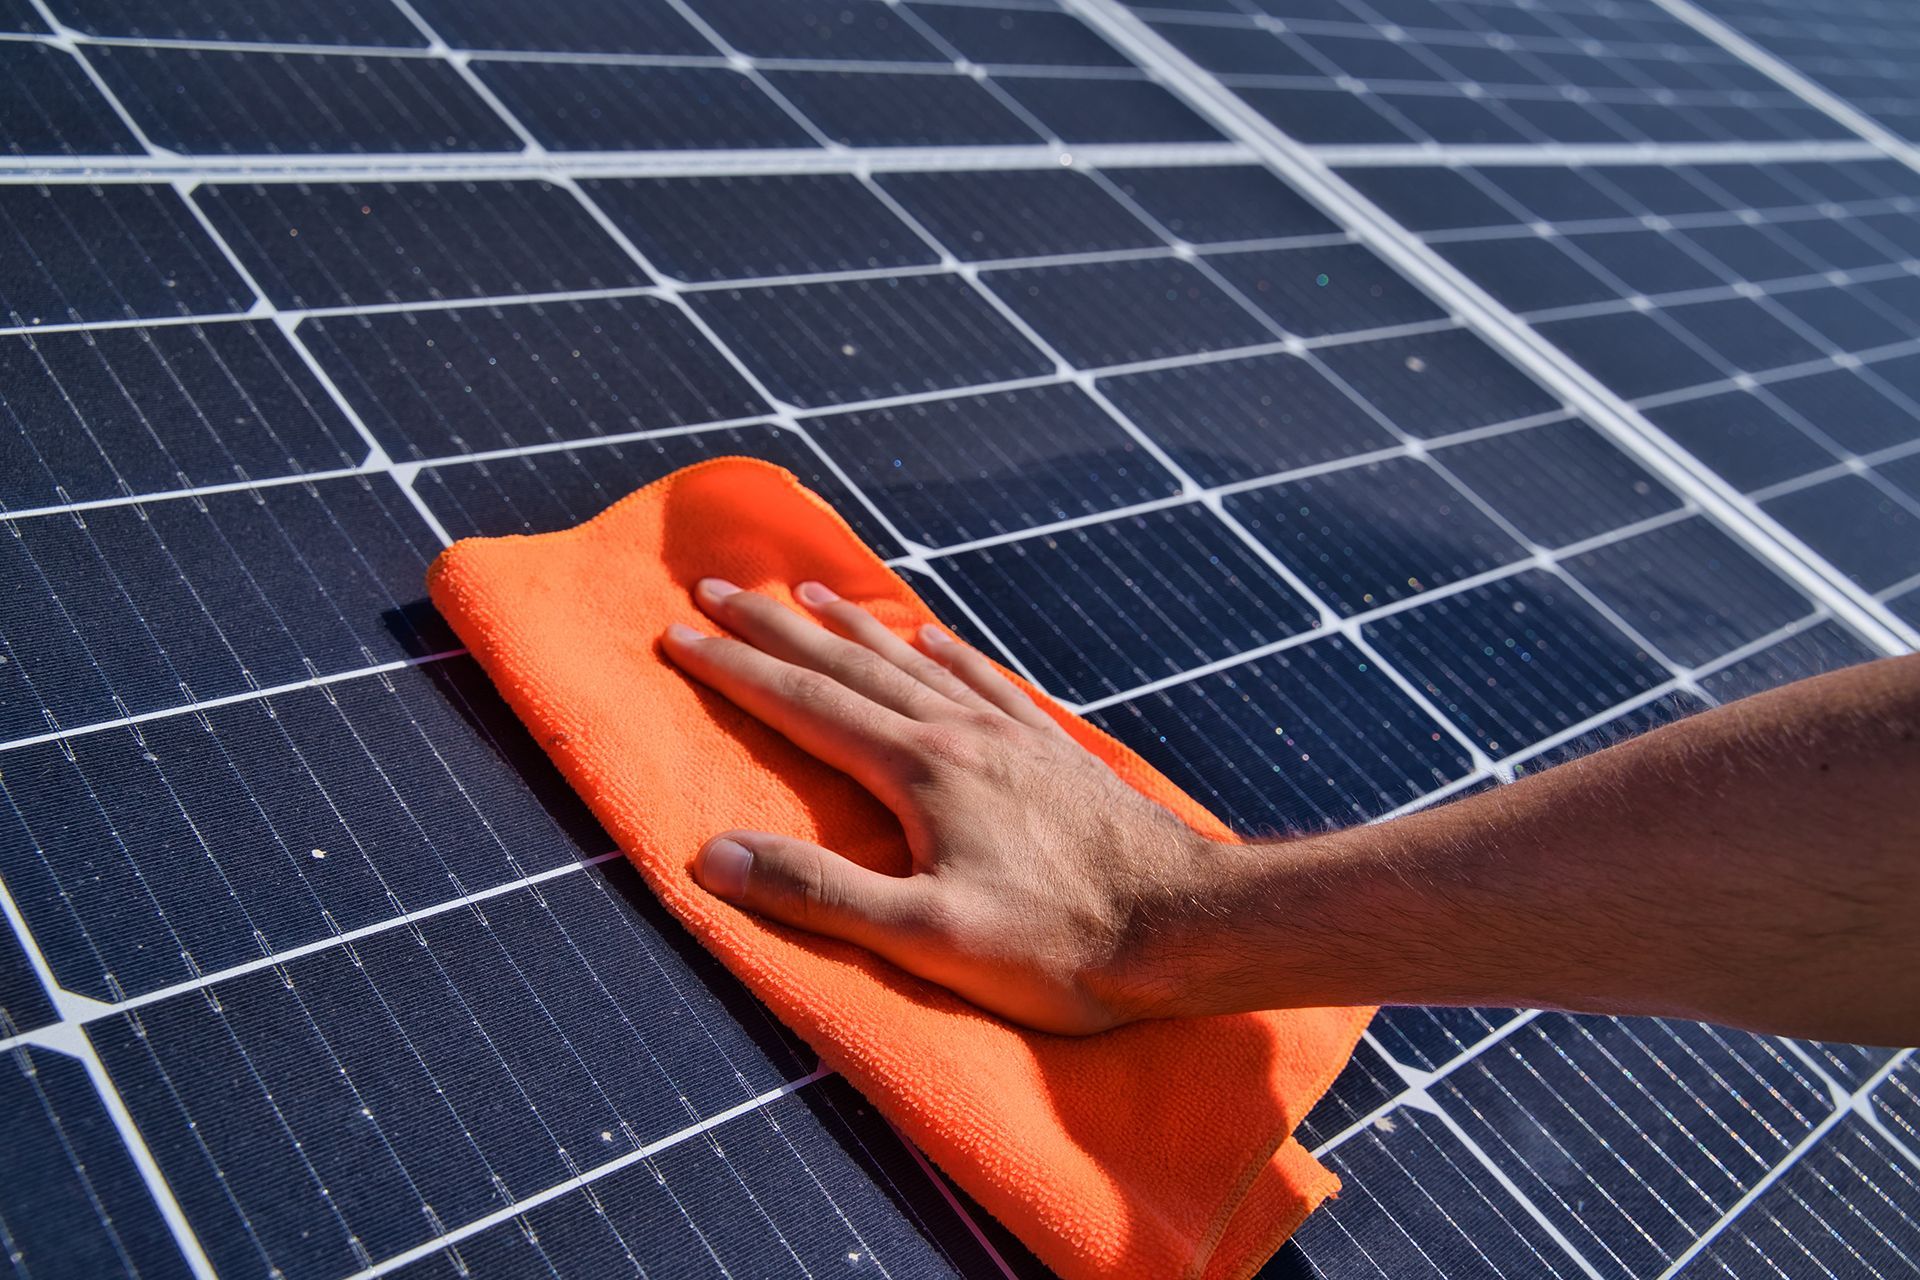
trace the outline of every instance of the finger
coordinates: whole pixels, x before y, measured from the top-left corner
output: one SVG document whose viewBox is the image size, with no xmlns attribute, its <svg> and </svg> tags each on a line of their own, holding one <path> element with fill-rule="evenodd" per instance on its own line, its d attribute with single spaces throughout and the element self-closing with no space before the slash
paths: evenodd
<svg viewBox="0 0 1920 1280">
<path fill-rule="evenodd" d="M 758 649 L 788 663 L 827 675 L 870 701 L 917 720 L 937 715 L 943 707 L 931 690 L 870 649 L 839 636 L 767 596 L 742 590 L 725 580 L 707 578 L 696 584 L 695 600 L 707 614 Z"/>
<path fill-rule="evenodd" d="M 862 607 L 837 595 L 823 584 L 811 581 L 799 583 L 794 595 L 828 629 L 847 640 L 866 647 L 935 692 L 973 710 L 990 710 L 991 705 L 957 676 L 897 636 Z"/>
<path fill-rule="evenodd" d="M 937 627 L 928 625 L 921 628 L 917 638 L 930 657 L 953 673 L 989 703 L 1018 721 L 1036 728 L 1053 730 L 1059 727 L 1026 693 L 1011 682 L 982 654 Z"/>
<path fill-rule="evenodd" d="M 895 877 L 873 871 L 819 846 L 793 838 L 752 831 L 731 831 L 711 839 L 696 856 L 693 871 L 701 886 L 726 901 L 796 927 L 852 942 L 887 956 L 906 948 L 922 919 L 930 885 L 924 877 Z"/>
<path fill-rule="evenodd" d="M 811 754 L 857 780 L 884 800 L 893 795 L 900 768 L 910 758 L 907 739 L 915 723 L 865 698 L 826 674 L 785 662 L 741 640 L 723 636 L 706 636 L 683 624 L 674 624 L 662 635 L 662 649 L 683 671 L 716 691 Z"/>
</svg>

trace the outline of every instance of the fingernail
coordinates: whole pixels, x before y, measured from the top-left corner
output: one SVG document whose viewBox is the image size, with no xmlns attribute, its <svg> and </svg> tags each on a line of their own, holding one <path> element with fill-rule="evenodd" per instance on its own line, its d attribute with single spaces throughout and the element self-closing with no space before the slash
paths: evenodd
<svg viewBox="0 0 1920 1280">
<path fill-rule="evenodd" d="M 722 898 L 733 899 L 744 895 L 753 858 L 751 851 L 737 841 L 722 838 L 711 841 L 702 852 L 696 864 L 697 878 L 707 890 Z"/>
<path fill-rule="evenodd" d="M 676 623 L 669 626 L 666 631 L 666 637 L 678 643 L 689 643 L 700 639 L 702 634 L 695 629 L 684 624 Z"/>
<path fill-rule="evenodd" d="M 927 644 L 938 646 L 951 643 L 952 638 L 940 628 L 931 624 L 924 624 L 919 631 L 920 638 Z"/>
<path fill-rule="evenodd" d="M 698 589 L 711 598 L 717 600 L 724 599 L 739 592 L 740 588 L 728 581 L 720 578 L 703 578 L 698 584 Z"/>
<path fill-rule="evenodd" d="M 836 593 L 817 581 L 804 581 L 797 586 L 796 594 L 802 602 L 815 607 L 825 606 L 839 599 Z"/>
</svg>

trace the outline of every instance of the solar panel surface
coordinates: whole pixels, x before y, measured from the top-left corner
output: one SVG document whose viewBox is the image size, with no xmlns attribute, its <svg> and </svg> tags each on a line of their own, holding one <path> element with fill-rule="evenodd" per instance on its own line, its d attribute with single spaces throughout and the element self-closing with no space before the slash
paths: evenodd
<svg viewBox="0 0 1920 1280">
<path fill-rule="evenodd" d="M 17 1276 L 1017 1275 L 1044 1273 L 668 921 L 421 599 L 424 564 L 448 538 L 560 528 L 686 462 L 742 452 L 784 464 L 827 497 L 956 627 L 1135 747 L 1242 831 L 1288 831 L 1361 821 L 1493 786 L 1717 703 L 1920 641 L 1920 155 L 1910 149 L 1912 17 L 1888 0 L 1456 0 L 1068 1 L 550 0 L 546 3 L 0 1 L 0 782 L 0 1255 Z M 1347 1181 L 1269 1268 L 1270 1276 L 1897 1275 L 1920 1251 L 1920 1069 L 1907 1054 L 1653 1022 L 1487 1010 L 1387 1009 L 1302 1135 Z"/>
</svg>

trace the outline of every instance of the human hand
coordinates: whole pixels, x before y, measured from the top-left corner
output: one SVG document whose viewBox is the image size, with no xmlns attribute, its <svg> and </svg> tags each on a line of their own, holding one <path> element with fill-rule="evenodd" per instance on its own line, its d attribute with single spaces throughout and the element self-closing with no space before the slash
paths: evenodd
<svg viewBox="0 0 1920 1280">
<path fill-rule="evenodd" d="M 1207 841 L 1122 781 L 977 651 L 931 625 L 910 646 L 858 606 L 814 582 L 799 583 L 795 594 L 813 618 L 711 577 L 696 584 L 694 599 L 731 636 L 707 636 L 677 623 L 663 635 L 663 649 L 676 664 L 809 752 L 858 781 L 894 812 L 906 834 L 914 869 L 906 878 L 880 874 L 811 843 L 772 833 L 735 830 L 714 836 L 695 859 L 695 879 L 716 896 L 784 923 L 855 943 L 1004 1017 L 1044 1030 L 1077 1035 L 1173 1011 L 1161 983 L 1144 977 L 1141 957 L 1165 921 L 1182 910 Z"/>
</svg>

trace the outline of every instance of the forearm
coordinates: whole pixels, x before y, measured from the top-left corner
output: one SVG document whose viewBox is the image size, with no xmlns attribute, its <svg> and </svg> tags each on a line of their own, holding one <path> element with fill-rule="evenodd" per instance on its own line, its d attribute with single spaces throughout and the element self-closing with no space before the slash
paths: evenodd
<svg viewBox="0 0 1920 1280">
<path fill-rule="evenodd" d="M 1511 786 L 1400 819 L 1325 836 L 1243 847 L 1202 844 L 1177 900 L 1145 911 L 1145 983 L 1185 1012 L 1345 1003 L 1505 1004 L 1694 1017 L 1778 1032 L 1889 1044 L 1920 1040 L 1920 690 L 1920 656 L 1867 665 L 1716 710 Z"/>
</svg>

